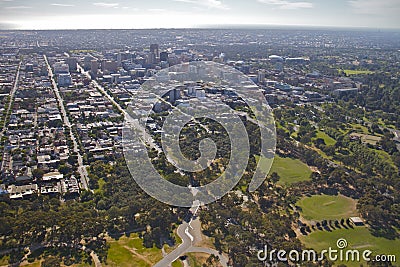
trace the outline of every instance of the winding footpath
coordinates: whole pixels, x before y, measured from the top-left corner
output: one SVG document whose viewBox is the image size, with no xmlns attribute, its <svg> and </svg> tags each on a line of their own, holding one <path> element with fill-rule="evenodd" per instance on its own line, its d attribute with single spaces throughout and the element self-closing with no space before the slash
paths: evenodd
<svg viewBox="0 0 400 267">
<path fill-rule="evenodd" d="M 153 267 L 162 267 L 171 266 L 172 262 L 173 262 L 186 253 L 203 253 L 218 256 L 220 261 L 220 264 L 224 267 L 228 267 L 228 258 L 224 255 L 215 250 L 210 248 L 200 247 L 194 246 L 199 243 L 202 239 L 201 234 L 201 225 L 200 221 L 198 217 L 194 219 L 192 218 L 189 223 L 185 222 L 179 226 L 177 230 L 177 234 L 182 240 L 182 244 L 178 246 L 175 250 L 168 254 L 160 261 Z M 195 208 L 196 210 L 193 214 L 196 214 L 197 207 L 193 207 L 191 210 Z"/>
</svg>

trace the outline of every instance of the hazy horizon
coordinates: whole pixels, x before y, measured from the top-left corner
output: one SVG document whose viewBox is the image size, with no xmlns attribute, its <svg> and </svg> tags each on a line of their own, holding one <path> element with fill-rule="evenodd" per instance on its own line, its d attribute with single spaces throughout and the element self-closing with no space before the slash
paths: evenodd
<svg viewBox="0 0 400 267">
<path fill-rule="evenodd" d="M 384 27 L 379 28 L 377 27 L 360 26 L 356 27 L 352 26 L 336 26 L 302 25 L 277 25 L 273 24 L 253 25 L 231 25 L 227 24 L 223 25 L 201 25 L 190 27 L 163 27 L 141 28 L 46 28 L 42 28 L 38 29 L 32 28 L 20 28 L 4 27 L 5 25 L 0 25 L 0 31 L 85 31 L 118 30 L 186 30 L 184 29 L 190 30 L 194 29 L 201 30 L 333 30 L 356 31 L 390 31 L 398 32 L 400 31 L 400 27 L 396 28 Z"/>
<path fill-rule="evenodd" d="M 394 0 L 342 0 L 334 1 L 312 0 L 250 0 L 246 1 L 232 0 L 169 0 L 141 1 L 115 0 L 100 2 L 93 0 L 82 3 L 76 0 L 61 1 L 51 0 L 30 1 L 24 0 L 0 0 L 0 29 L 39 30 L 50 29 L 132 29 L 177 28 L 245 28 L 254 27 L 259 28 L 283 26 L 288 27 L 323 27 L 346 28 L 395 29 L 400 29 L 400 20 L 397 16 L 400 12 L 400 1 Z"/>
</svg>

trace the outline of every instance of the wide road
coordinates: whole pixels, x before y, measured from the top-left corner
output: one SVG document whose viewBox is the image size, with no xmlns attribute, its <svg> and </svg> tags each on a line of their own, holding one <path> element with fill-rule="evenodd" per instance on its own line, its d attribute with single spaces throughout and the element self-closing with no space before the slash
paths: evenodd
<svg viewBox="0 0 400 267">
<path fill-rule="evenodd" d="M 80 175 L 80 179 L 81 187 L 82 188 L 86 190 L 89 190 L 88 181 L 88 174 L 86 168 L 83 164 L 83 159 L 80 153 L 76 139 L 72 131 L 72 126 L 67 115 L 63 101 L 62 97 L 61 96 L 56 82 L 54 79 L 53 72 L 46 55 L 43 55 L 44 58 L 48 69 L 50 79 L 51 79 L 52 84 L 55 95 L 58 101 L 62 116 L 64 124 L 68 129 L 69 127 L 70 137 L 73 143 L 73 151 L 77 154 L 78 160 L 78 171 Z"/>
<path fill-rule="evenodd" d="M 7 120 L 6 120 L 9 115 L 10 112 L 12 107 L 12 103 L 14 99 L 15 94 L 18 87 L 20 72 L 20 70 L 22 62 L 20 62 L 17 70 L 13 87 L 10 93 L 10 96 L 8 106 L 6 113 L 6 116 L 5 116 L 3 125 L 2 130 L 0 134 L 0 140 L 1 140 L 5 133 L 7 124 Z"/>
<path fill-rule="evenodd" d="M 11 109 L 15 94 L 17 90 L 19 81 L 20 71 L 21 66 L 22 62 L 20 62 L 17 70 L 13 87 L 10 92 L 10 96 L 7 109 L 4 118 L 4 120 L 0 134 L 0 140 L 2 139 L 8 127 L 7 123 L 8 123 L 7 117 L 10 116 Z M 5 162 L 3 159 L 1 162 L 1 170 L 3 170 Z"/>
<path fill-rule="evenodd" d="M 143 137 L 145 142 L 152 148 L 156 149 L 160 154 L 162 152 L 161 148 L 157 145 L 151 135 L 146 132 L 140 124 L 138 120 L 137 119 L 133 119 L 120 105 L 96 80 L 92 80 L 92 84 L 114 105 L 123 114 L 126 121 L 130 124 L 132 124 L 135 129 L 138 129 L 144 133 Z M 85 71 L 78 63 L 78 68 L 82 74 L 83 74 L 89 79 L 91 79 L 89 72 Z"/>
</svg>

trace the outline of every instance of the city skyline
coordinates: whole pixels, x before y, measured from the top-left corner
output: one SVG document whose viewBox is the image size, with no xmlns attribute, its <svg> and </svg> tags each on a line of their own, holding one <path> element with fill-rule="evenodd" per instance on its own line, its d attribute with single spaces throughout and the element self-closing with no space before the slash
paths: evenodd
<svg viewBox="0 0 400 267">
<path fill-rule="evenodd" d="M 396 0 L 379 1 L 375 0 L 341 0 L 337 1 L 309 0 L 251 0 L 247 1 L 229 0 L 173 0 L 144 2 L 121 0 L 106 1 L 94 0 L 82 3 L 75 0 L 64 1 L 50 0 L 42 0 L 33 2 L 24 0 L 0 0 L 0 28 L 5 29 L 124 29 L 173 28 L 225 27 L 284 26 L 350 27 L 383 28 L 400 29 L 400 21 L 397 16 L 400 12 L 400 2 Z"/>
</svg>

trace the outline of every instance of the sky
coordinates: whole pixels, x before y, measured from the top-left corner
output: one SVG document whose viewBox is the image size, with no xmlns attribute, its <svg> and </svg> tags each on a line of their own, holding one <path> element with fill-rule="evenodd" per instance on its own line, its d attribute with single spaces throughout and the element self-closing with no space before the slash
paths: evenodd
<svg viewBox="0 0 400 267">
<path fill-rule="evenodd" d="M 242 0 L 124 0 L 89 0 L 85 1 L 73 0 L 0 0 L 0 29 L 112 29 L 175 28 L 210 27 L 228 27 L 233 25 L 254 26 L 268 26 L 279 25 L 304 26 L 355 27 L 364 27 L 377 29 L 390 28 L 400 29 L 400 0 Z"/>
</svg>

